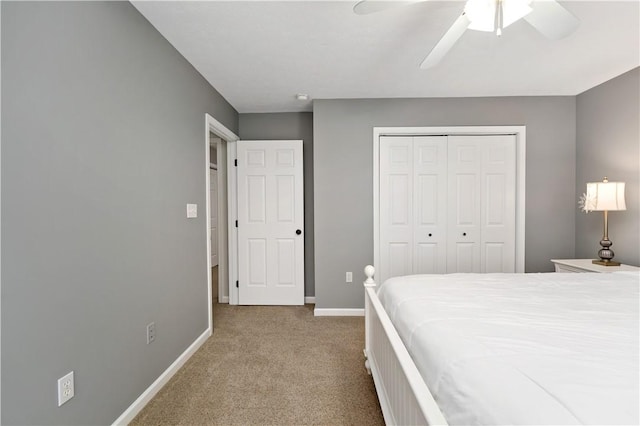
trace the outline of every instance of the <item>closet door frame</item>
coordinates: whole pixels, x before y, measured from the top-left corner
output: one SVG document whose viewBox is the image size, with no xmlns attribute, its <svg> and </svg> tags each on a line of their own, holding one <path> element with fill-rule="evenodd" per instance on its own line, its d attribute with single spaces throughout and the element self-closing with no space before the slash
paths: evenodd
<svg viewBox="0 0 640 426">
<path fill-rule="evenodd" d="M 515 244 L 515 272 L 523 274 L 525 266 L 525 216 L 526 184 L 525 180 L 526 172 L 526 126 L 441 126 L 437 127 L 373 127 L 373 198 L 374 202 L 373 209 L 374 227 L 373 231 L 374 241 L 374 266 L 379 267 L 381 258 L 380 231 L 380 136 L 428 136 L 481 135 L 515 135 L 516 139 L 516 193 Z"/>
</svg>

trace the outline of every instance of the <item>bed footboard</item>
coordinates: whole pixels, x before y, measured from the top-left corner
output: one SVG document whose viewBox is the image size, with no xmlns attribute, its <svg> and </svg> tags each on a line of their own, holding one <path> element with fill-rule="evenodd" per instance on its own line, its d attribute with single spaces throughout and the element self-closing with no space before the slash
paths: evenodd
<svg viewBox="0 0 640 426">
<path fill-rule="evenodd" d="M 376 284 L 373 278 L 375 271 L 373 266 L 369 265 L 365 268 L 366 281 L 364 282 L 365 292 L 365 366 L 373 378 L 386 425 L 447 425 L 446 421 L 415 365 L 398 334 L 377 297 Z"/>
</svg>

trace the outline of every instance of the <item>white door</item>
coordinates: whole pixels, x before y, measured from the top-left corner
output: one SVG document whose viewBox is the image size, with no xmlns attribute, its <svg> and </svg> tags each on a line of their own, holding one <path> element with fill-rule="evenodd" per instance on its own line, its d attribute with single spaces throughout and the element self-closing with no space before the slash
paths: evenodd
<svg viewBox="0 0 640 426">
<path fill-rule="evenodd" d="M 423 136 L 414 138 L 414 207 L 414 274 L 446 273 L 447 243 L 447 189 L 446 185 L 447 175 L 447 136 Z"/>
<path fill-rule="evenodd" d="M 480 177 L 481 167 L 481 147 L 473 137 L 463 136 L 450 136 L 448 146 L 449 167 L 448 182 L 448 241 L 447 272 L 480 272 L 480 215 L 481 181 Z"/>
<path fill-rule="evenodd" d="M 516 173 L 516 139 L 514 135 L 483 136 L 491 139 L 483 141 L 481 181 L 483 181 L 480 219 L 481 227 L 480 256 L 482 272 L 515 272 L 515 261 Z"/>
<path fill-rule="evenodd" d="M 446 212 L 447 136 L 386 136 L 380 138 L 380 241 L 381 253 L 378 277 L 381 282 L 391 277 L 419 273 L 446 273 Z"/>
<path fill-rule="evenodd" d="M 381 254 L 378 278 L 381 283 L 391 277 L 411 274 L 413 269 L 412 242 L 413 228 L 412 224 L 413 198 L 413 175 L 412 168 L 413 142 L 412 137 L 380 137 L 380 240 Z"/>
<path fill-rule="evenodd" d="M 379 142 L 379 227 L 380 255 L 377 276 L 381 283 L 389 277 L 412 274 L 468 272 L 515 272 L 516 160 L 516 139 L 514 135 L 466 135 L 462 136 L 381 136 Z"/>
<path fill-rule="evenodd" d="M 211 239 L 211 266 L 214 267 L 218 265 L 218 213 L 218 174 L 216 169 L 210 168 L 210 217 Z"/>
<path fill-rule="evenodd" d="M 447 272 L 515 272 L 515 210 L 516 188 L 516 141 L 513 135 L 470 135 L 468 136 L 449 136 L 448 145 L 449 164 L 448 183 L 448 215 Z"/>
<path fill-rule="evenodd" d="M 303 187 L 303 160 L 302 141 L 237 141 L 238 220 L 238 249 L 239 305 L 304 305 L 304 234 Z"/>
</svg>

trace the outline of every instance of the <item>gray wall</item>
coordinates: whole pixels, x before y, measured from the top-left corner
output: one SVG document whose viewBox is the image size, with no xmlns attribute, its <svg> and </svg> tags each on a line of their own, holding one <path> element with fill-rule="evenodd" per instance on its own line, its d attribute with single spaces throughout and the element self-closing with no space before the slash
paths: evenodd
<svg viewBox="0 0 640 426">
<path fill-rule="evenodd" d="M 363 266 L 373 262 L 373 127 L 392 126 L 501 125 L 526 125 L 526 272 L 553 271 L 550 258 L 573 258 L 575 238 L 575 97 L 514 97 L 504 98 L 385 99 L 381 100 L 314 100 L 314 145 L 315 263 L 316 307 L 321 308 L 358 308 L 363 306 Z M 354 283 L 345 284 L 345 271 L 354 271 Z"/>
<path fill-rule="evenodd" d="M 577 117 L 576 198 L 585 192 L 587 182 L 601 181 L 605 175 L 612 181 L 626 181 L 625 195 L 627 210 L 609 213 L 609 237 L 614 243 L 615 260 L 632 265 L 640 265 L 640 149 L 640 68 L 637 68 L 587 91 L 577 96 Z M 600 248 L 599 242 L 602 236 L 603 212 L 593 212 L 585 215 L 576 208 L 576 258 L 597 258 L 597 252 Z"/>
<path fill-rule="evenodd" d="M 2 424 L 59 424 L 72 425 L 111 424 L 207 327 L 206 217 L 186 220 L 185 203 L 197 203 L 205 211 L 205 113 L 209 113 L 237 133 L 237 113 L 128 2 L 1 2 L 2 9 L 2 242 Z M 74 369 L 77 395 L 59 409 L 56 402 L 56 379 Z M 156 322 L 157 336 L 153 344 L 146 345 L 145 326 L 152 321 Z"/>
<path fill-rule="evenodd" d="M 314 194 L 313 171 L 313 114 L 308 112 L 300 113 L 255 113 L 239 114 L 240 138 L 246 140 L 303 140 L 304 170 L 304 207 L 305 217 L 304 221 L 305 231 L 305 296 L 310 297 L 315 296 L 314 275 Z"/>
</svg>

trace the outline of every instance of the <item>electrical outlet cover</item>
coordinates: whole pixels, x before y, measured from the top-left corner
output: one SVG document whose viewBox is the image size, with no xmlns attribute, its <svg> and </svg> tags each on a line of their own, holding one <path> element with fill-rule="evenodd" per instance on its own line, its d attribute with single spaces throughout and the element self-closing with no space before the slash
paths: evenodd
<svg viewBox="0 0 640 426">
<path fill-rule="evenodd" d="M 154 322 L 147 324 L 147 344 L 151 343 L 155 340 L 156 334 L 155 326 L 155 322 Z"/>
<path fill-rule="evenodd" d="M 61 406 L 74 396 L 74 372 L 72 371 L 67 374 L 58 380 L 58 406 Z"/>
</svg>

